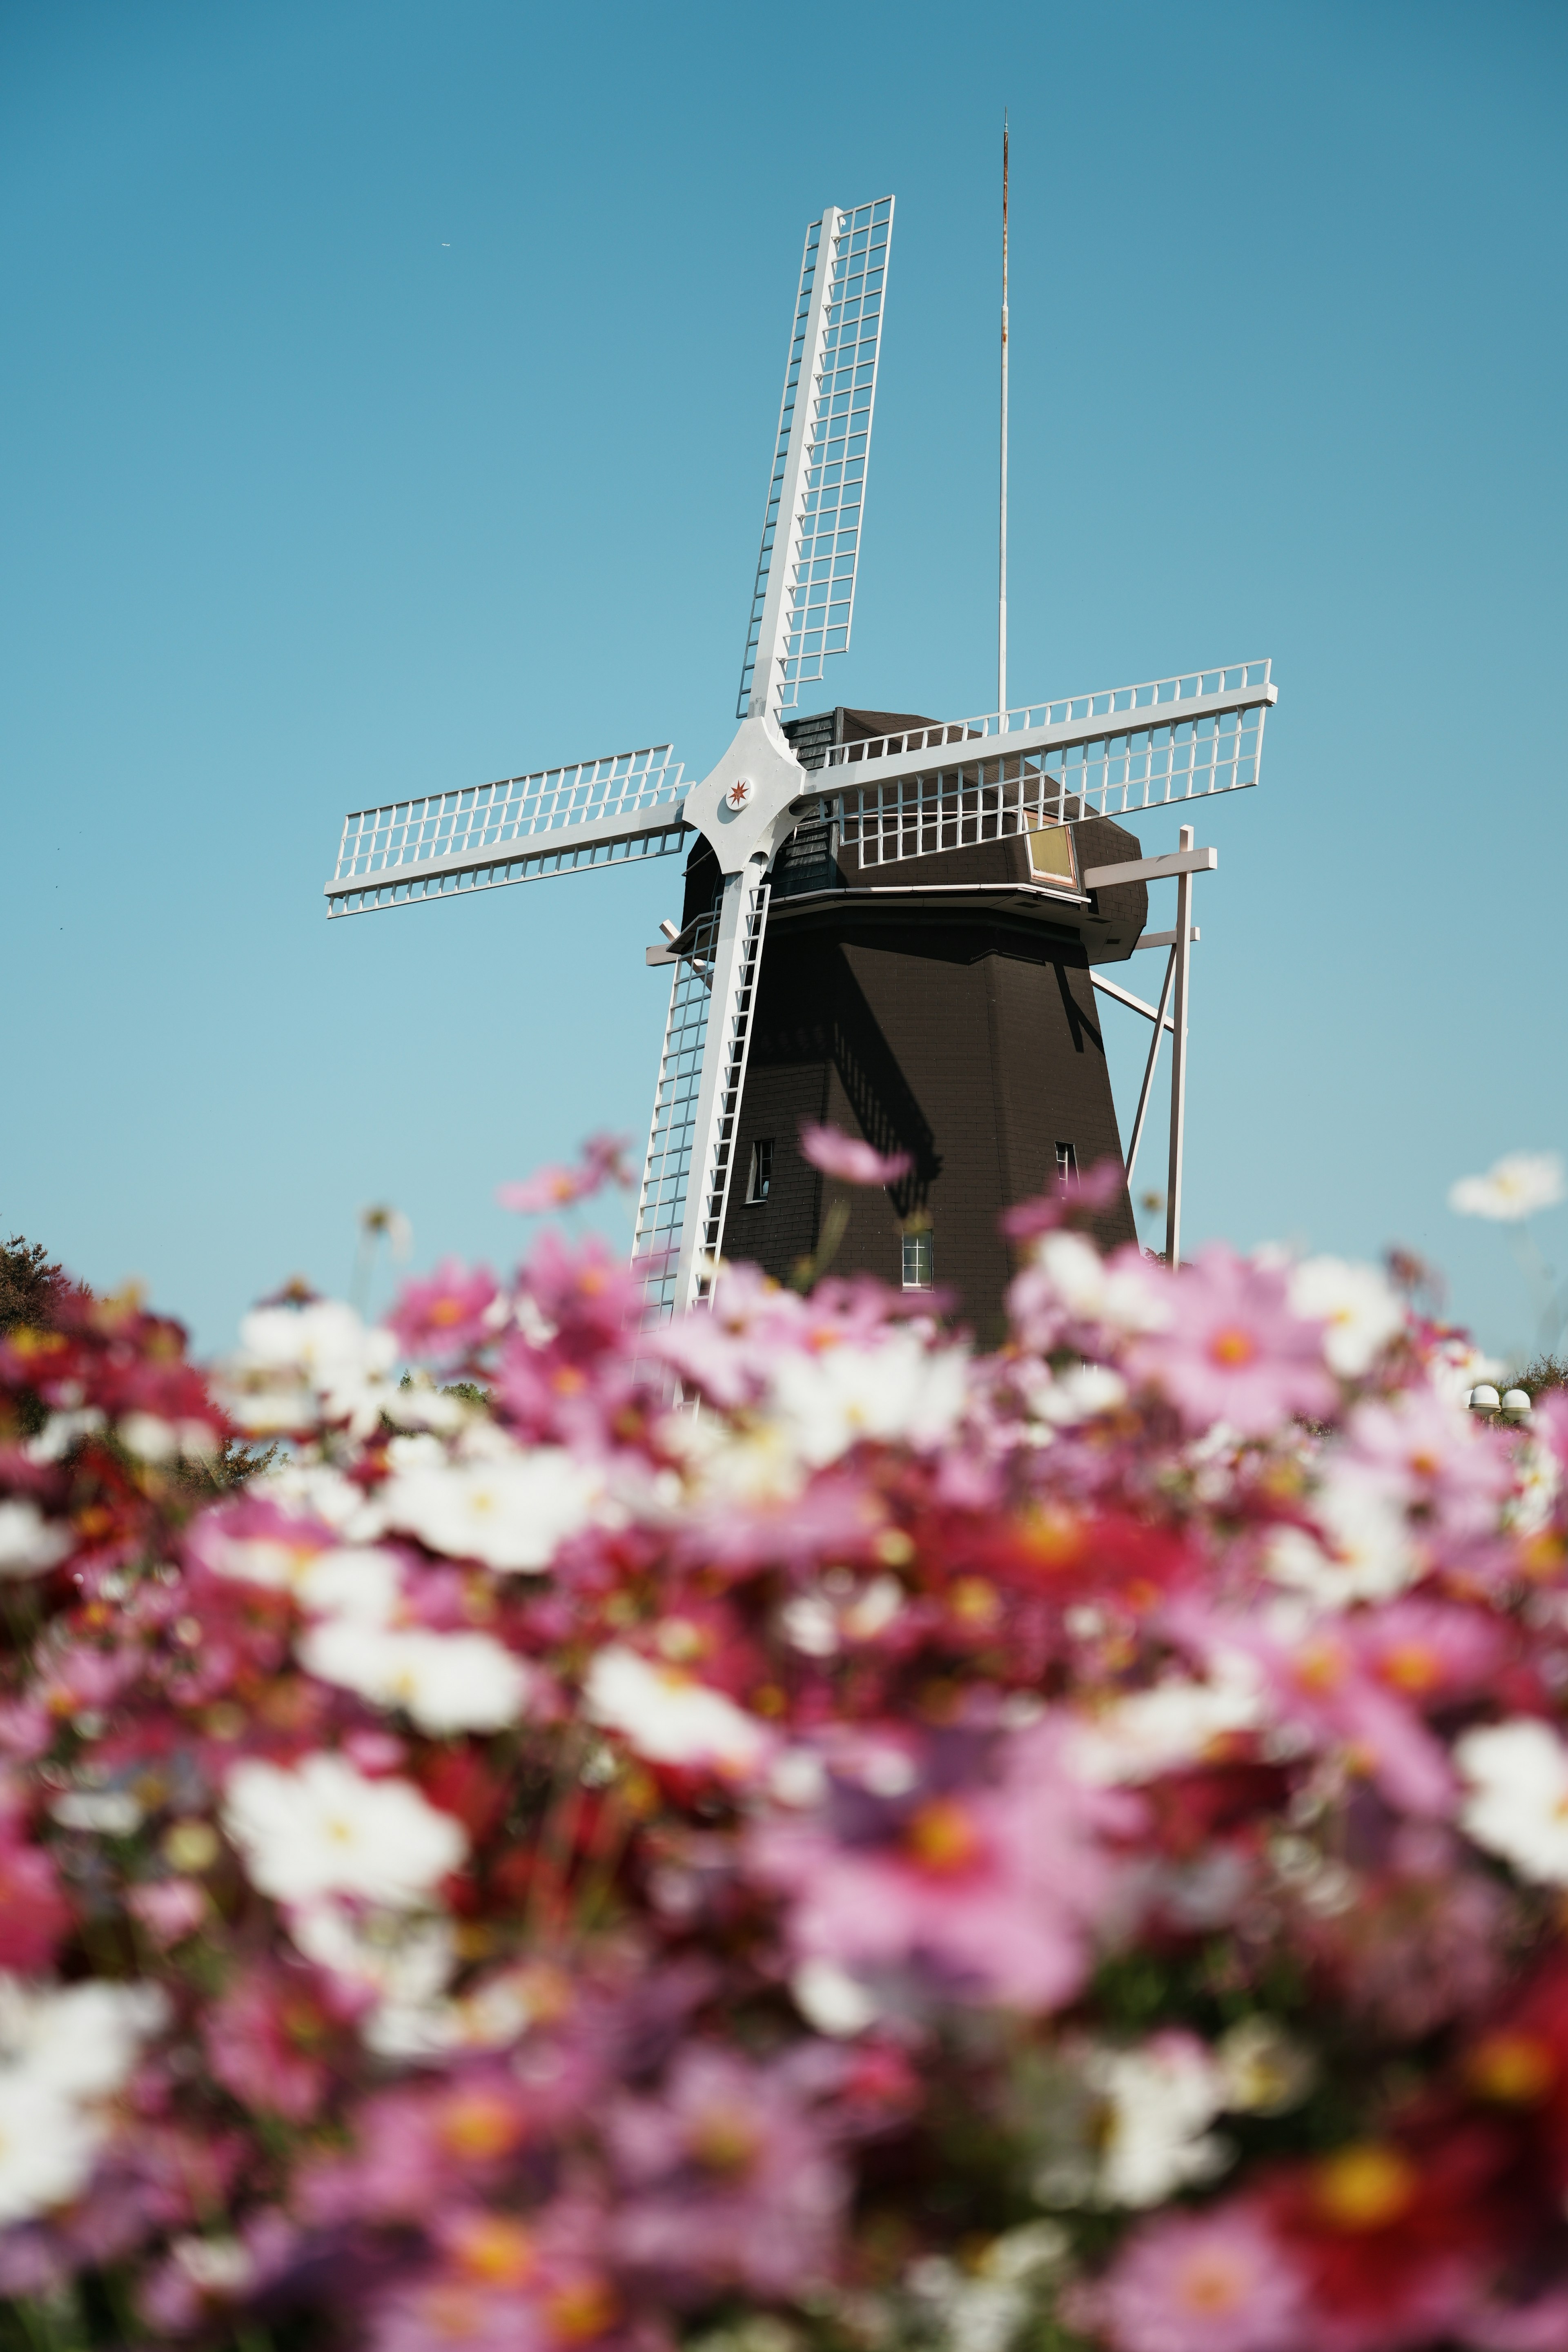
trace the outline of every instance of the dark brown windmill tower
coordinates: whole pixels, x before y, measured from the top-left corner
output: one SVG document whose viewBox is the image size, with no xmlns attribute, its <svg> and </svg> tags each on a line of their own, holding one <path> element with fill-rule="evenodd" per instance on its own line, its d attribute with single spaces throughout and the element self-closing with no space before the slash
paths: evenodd
<svg viewBox="0 0 1568 2352">
<path fill-rule="evenodd" d="M 1005 692 L 1005 387 L 998 708 L 957 722 L 847 709 L 794 718 L 801 692 L 848 643 L 893 211 L 891 197 L 845 211 L 830 206 L 806 231 L 733 740 L 702 781 L 688 786 L 668 744 L 351 813 L 326 895 L 332 917 L 658 855 L 687 855 L 685 906 L 647 960 L 675 968 L 637 1223 L 651 1316 L 684 1311 L 709 1296 L 722 1255 L 752 1259 L 782 1276 L 822 1246 L 829 1201 L 797 1148 L 802 1121 L 824 1121 L 911 1158 L 911 1173 L 891 1192 L 850 1193 L 835 1265 L 956 1294 L 963 1317 L 985 1335 L 997 1324 L 1009 1266 L 996 1220 L 1005 1207 L 1122 1151 L 1102 1044 L 1100 1003 L 1119 1000 L 1153 1023 L 1153 1040 L 1126 1157 L 1135 1160 L 1162 1032 L 1173 1036 L 1168 1255 L 1178 1255 L 1191 877 L 1217 861 L 1184 826 L 1179 852 L 1146 860 L 1120 819 L 1256 783 L 1271 686 L 1266 660 L 1013 709 Z M 1157 1008 L 1107 980 L 1101 968 L 1158 943 L 1171 950 Z M 1145 930 L 1148 881 L 1177 878 L 1176 929 L 1155 940 Z M 1101 1220 L 1106 1242 L 1132 1233 L 1126 1191 Z"/>
<path fill-rule="evenodd" d="M 867 1272 L 910 1289 L 941 1286 L 984 1337 L 1000 1325 L 1011 1262 L 998 1223 L 1004 1209 L 1107 1159 L 1121 1162 L 1121 1148 L 1089 963 L 1129 958 L 1145 926 L 1147 887 L 1131 882 L 1087 895 L 1075 887 L 1083 869 L 1139 856 L 1137 839 L 1111 820 L 1089 815 L 1064 828 L 977 842 L 900 862 L 892 872 L 865 866 L 831 817 L 801 824 L 776 857 L 736 1139 L 724 1254 L 757 1262 L 781 1280 L 821 1249 L 829 1202 L 848 1216 L 830 1259 L 835 1272 Z M 834 1185 L 803 1158 L 797 1138 L 805 1122 L 826 1123 L 912 1160 L 910 1174 L 885 1192 Z M 868 745 L 935 723 L 920 718 L 840 709 L 784 727 L 804 765 L 818 768 L 830 743 Z M 721 882 L 716 857 L 704 841 L 688 861 L 685 923 L 710 910 Z M 1126 1191 L 1099 1222 L 1104 1244 L 1133 1237 Z"/>
</svg>

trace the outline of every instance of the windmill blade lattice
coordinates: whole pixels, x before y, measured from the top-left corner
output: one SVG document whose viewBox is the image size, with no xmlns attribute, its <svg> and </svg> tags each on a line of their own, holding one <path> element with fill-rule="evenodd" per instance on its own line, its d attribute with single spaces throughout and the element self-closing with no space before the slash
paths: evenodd
<svg viewBox="0 0 1568 2352">
<path fill-rule="evenodd" d="M 801 683 L 820 679 L 826 656 L 847 649 L 852 624 L 861 514 L 874 407 L 882 311 L 894 205 L 890 196 L 844 211 L 830 208 L 807 230 L 736 715 L 740 719 L 795 707 Z"/>
<path fill-rule="evenodd" d="M 326 887 L 330 916 L 371 911 L 434 897 L 583 870 L 593 866 L 677 853 L 686 843 L 681 817 L 682 766 L 667 744 L 354 812 L 345 818 L 335 874 Z"/>
<path fill-rule="evenodd" d="M 854 774 L 856 782 L 814 799 L 801 813 L 837 823 L 843 845 L 856 851 L 862 868 L 956 848 L 1089 814 L 1115 816 L 1250 787 L 1259 777 L 1265 715 L 1274 698 L 1268 660 L 1134 686 L 831 748 L 827 772 Z M 932 756 L 961 747 L 972 755 L 946 761 Z"/>
<path fill-rule="evenodd" d="M 748 1060 L 771 887 L 755 868 L 728 878 L 721 903 L 698 927 L 675 971 L 637 1223 L 633 1259 L 642 1267 L 648 1319 L 661 1322 L 708 1294 L 711 1265 L 721 1253 L 733 1170 L 736 1130 Z"/>
</svg>

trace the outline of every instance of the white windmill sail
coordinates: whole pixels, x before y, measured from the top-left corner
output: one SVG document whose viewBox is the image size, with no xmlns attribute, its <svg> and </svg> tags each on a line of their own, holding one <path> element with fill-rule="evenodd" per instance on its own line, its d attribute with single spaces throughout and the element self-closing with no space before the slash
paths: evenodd
<svg viewBox="0 0 1568 2352">
<path fill-rule="evenodd" d="M 801 817 L 832 821 L 863 869 L 1059 824 L 1078 814 L 1117 817 L 1248 787 L 1259 778 L 1265 716 L 1277 696 L 1266 659 L 830 747 L 823 774 L 824 791 L 801 809 Z"/>
<path fill-rule="evenodd" d="M 775 726 L 780 712 L 795 705 L 801 683 L 821 677 L 823 659 L 848 646 L 893 211 L 890 196 L 847 209 L 829 206 L 806 232 L 738 705 L 742 729 L 731 751 L 753 765 L 760 744 L 742 751 L 754 721 L 773 729 L 772 768 L 786 770 L 780 813 L 803 777 Z M 736 1125 L 749 1055 L 754 996 L 769 901 L 766 853 L 723 864 L 721 895 L 676 967 L 639 1206 L 635 1253 L 646 1268 L 650 1313 L 659 1318 L 698 1303 L 723 1243 Z"/>
<path fill-rule="evenodd" d="M 329 916 L 375 910 L 452 893 L 539 878 L 630 858 L 673 854 L 685 845 L 686 831 L 681 818 L 682 767 L 666 744 L 470 787 L 351 812 L 344 821 L 336 870 L 325 887 Z"/>
<path fill-rule="evenodd" d="M 852 624 L 860 525 L 874 405 L 894 201 L 890 195 L 845 211 L 831 207 L 807 228 L 736 716 L 762 716 L 796 706 L 800 684 L 821 678 L 825 657 L 847 649 Z"/>
<path fill-rule="evenodd" d="M 688 951 L 677 961 L 637 1214 L 634 1255 L 643 1271 L 649 1314 L 658 1321 L 706 1297 L 721 1244 L 732 1173 L 735 1133 L 748 1063 L 757 982 L 770 894 L 768 883 L 748 871 L 727 886 L 720 906 L 695 927 Z"/>
</svg>

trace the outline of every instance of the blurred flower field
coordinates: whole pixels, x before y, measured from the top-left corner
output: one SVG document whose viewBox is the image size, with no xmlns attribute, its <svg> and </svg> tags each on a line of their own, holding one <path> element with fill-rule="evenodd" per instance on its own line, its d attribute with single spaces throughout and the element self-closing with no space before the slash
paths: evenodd
<svg viewBox="0 0 1568 2352">
<path fill-rule="evenodd" d="M 514 1276 L 448 1264 L 405 1286 L 384 1325 L 294 1288 L 246 1319 L 238 1356 L 210 1379 L 140 1303 L 63 1291 L 47 1328 L 18 1324 L 0 1342 L 0 1591 L 8 1626 L 0 1738 L 0 2343 L 41 2352 L 93 2345 L 422 2352 L 1555 2352 L 1568 2342 L 1568 1401 L 1549 1391 L 1521 1428 L 1466 1410 L 1488 1368 L 1372 1267 L 1209 1250 L 1174 1276 L 1132 1249 L 1103 1261 L 1085 1237 L 1096 1181 L 1017 1212 L 1009 1343 L 978 1355 L 916 1295 L 826 1276 L 801 1294 L 726 1268 L 711 1311 L 643 1331 L 637 1279 L 602 1244 L 543 1226 Z M 605 1144 L 512 1192 L 526 1213 L 582 1199 L 619 1167 Z"/>
</svg>

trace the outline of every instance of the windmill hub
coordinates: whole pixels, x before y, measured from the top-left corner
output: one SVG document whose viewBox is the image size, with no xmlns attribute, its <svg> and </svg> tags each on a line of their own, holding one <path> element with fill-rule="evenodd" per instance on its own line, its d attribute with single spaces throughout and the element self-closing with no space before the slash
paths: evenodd
<svg viewBox="0 0 1568 2352">
<path fill-rule="evenodd" d="M 709 775 L 688 793 L 683 813 L 686 824 L 701 833 L 715 851 L 721 875 L 740 874 L 752 857 L 771 858 L 796 822 L 791 812 L 793 803 L 808 789 L 810 781 L 784 738 L 779 721 L 770 715 L 742 719 L 731 744 Z"/>
</svg>

